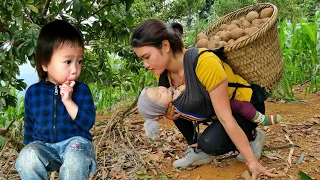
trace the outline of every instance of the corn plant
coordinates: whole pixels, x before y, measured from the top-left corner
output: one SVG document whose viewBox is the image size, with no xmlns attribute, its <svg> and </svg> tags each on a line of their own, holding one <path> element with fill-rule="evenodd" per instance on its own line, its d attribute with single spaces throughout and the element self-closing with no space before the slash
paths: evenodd
<svg viewBox="0 0 320 180">
<path fill-rule="evenodd" d="M 280 81 L 279 85 L 275 87 L 273 95 L 277 94 L 284 98 L 294 99 L 293 85 L 306 84 L 310 85 L 309 86 L 304 93 L 307 94 L 318 90 L 320 81 L 319 74 L 319 55 L 320 47 L 319 43 L 320 38 L 319 34 L 320 32 L 319 28 L 320 24 L 320 14 L 318 10 L 312 20 L 302 19 L 298 21 L 290 21 L 286 20 L 282 22 L 279 32 L 280 34 L 280 45 L 282 50 L 285 63 L 285 67 L 283 79 Z"/>
</svg>

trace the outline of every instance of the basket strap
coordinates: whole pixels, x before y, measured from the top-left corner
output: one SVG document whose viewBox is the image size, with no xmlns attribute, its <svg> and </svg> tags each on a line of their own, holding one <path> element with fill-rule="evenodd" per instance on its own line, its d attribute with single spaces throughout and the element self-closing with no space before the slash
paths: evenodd
<svg viewBox="0 0 320 180">
<path fill-rule="evenodd" d="M 236 93 L 236 92 L 238 88 L 251 88 L 252 90 L 252 86 L 250 85 L 251 86 L 244 85 L 240 83 L 228 83 L 228 87 L 235 87 L 235 91 L 234 89 L 231 99 L 232 100 L 234 100 Z"/>
<path fill-rule="evenodd" d="M 227 58 L 224 52 L 224 47 L 221 47 L 221 48 L 213 50 L 208 49 L 201 52 L 197 55 L 194 65 L 194 69 L 195 69 L 198 59 L 200 56 L 201 55 L 206 52 L 211 52 L 217 55 L 222 61 L 227 62 L 225 61 Z M 228 87 L 235 87 L 235 91 L 234 89 L 231 99 L 233 100 L 234 99 L 238 88 L 252 88 L 251 85 L 249 86 L 239 83 L 228 83 Z"/>
</svg>

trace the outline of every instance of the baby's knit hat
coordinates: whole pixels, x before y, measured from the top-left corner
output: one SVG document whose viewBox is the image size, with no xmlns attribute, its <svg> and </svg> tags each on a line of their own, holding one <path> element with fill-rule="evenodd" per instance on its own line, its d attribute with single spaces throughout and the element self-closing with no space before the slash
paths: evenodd
<svg viewBox="0 0 320 180">
<path fill-rule="evenodd" d="M 142 90 L 137 103 L 139 112 L 144 118 L 149 119 L 153 119 L 158 116 L 161 115 L 165 115 L 167 111 L 168 107 L 162 105 L 157 103 L 152 100 L 147 96 L 146 91 L 148 87 L 147 87 Z"/>
<path fill-rule="evenodd" d="M 159 135 L 159 125 L 158 123 L 154 118 L 160 115 L 162 115 L 166 114 L 167 110 L 167 107 L 164 106 L 155 102 L 148 97 L 146 93 L 146 89 L 149 87 L 147 87 L 143 89 L 140 95 L 137 103 L 138 105 L 138 110 L 139 112 L 145 119 L 144 125 L 145 133 L 148 137 L 154 140 L 158 139 Z"/>
</svg>

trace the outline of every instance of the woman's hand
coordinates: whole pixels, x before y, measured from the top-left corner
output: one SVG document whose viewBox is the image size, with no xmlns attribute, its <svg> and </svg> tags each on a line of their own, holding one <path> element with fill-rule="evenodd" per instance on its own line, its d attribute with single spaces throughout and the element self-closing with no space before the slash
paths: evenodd
<svg viewBox="0 0 320 180">
<path fill-rule="evenodd" d="M 174 107 L 172 103 L 170 103 L 168 107 L 167 114 L 163 115 L 168 119 L 172 120 L 176 120 L 179 116 L 180 118 L 181 113 L 175 114 L 175 112 Z"/>
<path fill-rule="evenodd" d="M 256 180 L 261 175 L 265 175 L 271 177 L 278 177 L 278 175 L 270 172 L 271 171 L 269 171 L 256 160 L 251 162 L 249 162 L 251 163 L 247 162 L 246 163 L 252 175 L 252 180 Z"/>
</svg>

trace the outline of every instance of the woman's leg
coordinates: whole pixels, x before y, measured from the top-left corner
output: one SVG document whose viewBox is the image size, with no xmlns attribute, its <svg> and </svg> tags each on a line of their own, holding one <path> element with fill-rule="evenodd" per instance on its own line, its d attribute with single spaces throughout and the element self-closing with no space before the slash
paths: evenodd
<svg viewBox="0 0 320 180">
<path fill-rule="evenodd" d="M 182 118 L 179 118 L 173 121 L 174 122 L 176 126 L 183 135 L 186 140 L 189 146 L 190 145 L 197 143 L 197 133 L 195 132 L 193 122 L 191 121 L 186 120 Z"/>
<path fill-rule="evenodd" d="M 214 154 L 219 155 L 227 153 L 236 150 L 236 146 L 233 143 L 222 125 L 219 120 L 215 120 L 214 122 L 209 125 L 199 137 L 198 142 L 198 148 L 202 150 L 204 152 L 210 154 Z M 249 141 L 253 140 L 253 132 L 254 130 L 257 126 L 257 124 L 252 122 L 245 119 L 239 115 L 234 114 L 234 117 L 236 120 L 241 129 L 243 130 L 247 137 Z"/>
<path fill-rule="evenodd" d="M 21 177 L 21 179 L 47 179 L 47 172 L 54 171 L 59 169 L 62 163 L 58 154 L 55 150 L 49 147 L 44 143 L 40 141 L 36 141 L 29 144 L 21 150 L 15 166 Z"/>
<path fill-rule="evenodd" d="M 188 146 L 187 150 L 184 157 L 175 161 L 174 160 L 173 166 L 177 168 L 183 168 L 187 167 L 191 165 L 199 165 L 211 162 L 213 158 L 213 157 L 209 155 L 194 147 Z M 193 122 L 180 118 L 174 121 L 176 125 L 185 138 L 189 146 L 190 145 L 197 145 L 197 133 L 195 132 Z"/>
</svg>

